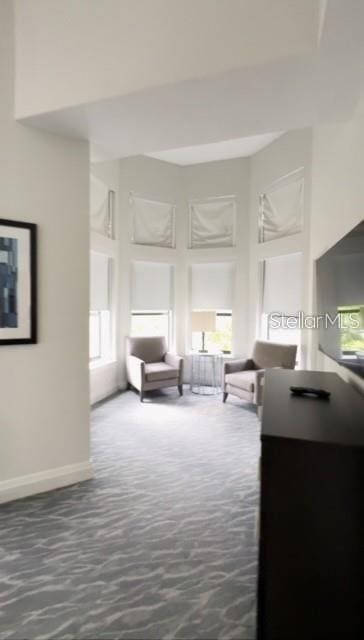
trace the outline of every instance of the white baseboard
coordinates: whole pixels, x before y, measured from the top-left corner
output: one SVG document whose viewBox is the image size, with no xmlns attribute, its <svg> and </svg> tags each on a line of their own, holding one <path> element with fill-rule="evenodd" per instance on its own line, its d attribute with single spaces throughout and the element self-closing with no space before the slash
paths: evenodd
<svg viewBox="0 0 364 640">
<path fill-rule="evenodd" d="M 91 479 L 93 476 L 93 470 L 91 461 L 69 465 L 7 480 L 0 482 L 0 503 L 3 503 L 56 489 Z"/>
<path fill-rule="evenodd" d="M 90 405 L 91 407 L 92 408 L 100 402 L 101 402 L 110 398 L 114 395 L 118 393 L 122 390 L 119 386 L 115 386 L 107 391 L 107 392 L 101 394 L 97 394 L 93 397 Z"/>
</svg>

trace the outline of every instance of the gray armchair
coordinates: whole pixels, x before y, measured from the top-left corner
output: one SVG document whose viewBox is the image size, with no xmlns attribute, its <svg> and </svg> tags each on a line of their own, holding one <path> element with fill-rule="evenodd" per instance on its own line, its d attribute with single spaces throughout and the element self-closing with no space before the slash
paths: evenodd
<svg viewBox="0 0 364 640">
<path fill-rule="evenodd" d="M 237 396 L 260 407 L 262 403 L 264 376 L 265 369 L 270 368 L 279 368 L 294 369 L 295 365 L 297 349 L 297 345 L 289 345 L 263 341 L 256 341 L 254 347 L 252 357 L 246 360 L 242 360 L 228 361 L 224 363 L 223 382 L 223 402 L 225 402 L 229 394 Z"/>
<path fill-rule="evenodd" d="M 140 400 L 143 401 L 145 391 L 159 389 L 165 387 L 178 386 L 179 394 L 183 396 L 183 358 L 168 352 L 165 337 L 128 337 L 126 340 L 126 363 L 128 384 L 137 389 L 140 393 Z"/>
</svg>

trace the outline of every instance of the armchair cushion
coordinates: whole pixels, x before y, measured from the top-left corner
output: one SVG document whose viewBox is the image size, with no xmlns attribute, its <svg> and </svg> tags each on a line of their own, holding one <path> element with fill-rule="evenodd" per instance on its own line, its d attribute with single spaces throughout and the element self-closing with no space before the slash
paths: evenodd
<svg viewBox="0 0 364 640">
<path fill-rule="evenodd" d="M 247 370 L 234 373 L 227 374 L 225 377 L 226 384 L 236 387 L 240 388 L 248 392 L 253 393 L 255 392 L 257 381 L 257 371 L 253 370 Z"/>
<path fill-rule="evenodd" d="M 145 363 L 145 377 L 148 382 L 152 382 L 162 380 L 177 379 L 179 375 L 179 369 L 168 364 L 164 362 L 155 362 L 151 363 Z"/>
</svg>

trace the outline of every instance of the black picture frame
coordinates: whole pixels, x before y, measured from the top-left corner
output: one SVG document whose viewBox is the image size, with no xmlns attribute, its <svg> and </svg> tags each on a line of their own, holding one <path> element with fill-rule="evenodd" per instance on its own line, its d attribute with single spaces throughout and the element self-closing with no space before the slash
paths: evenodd
<svg viewBox="0 0 364 640">
<path fill-rule="evenodd" d="M 4 328 L 0 326 L 0 346 L 5 345 L 15 345 L 36 344 L 38 340 L 37 323 L 37 224 L 0 218 L 0 240 L 2 237 L 2 227 L 10 227 L 16 229 L 22 229 L 28 231 L 29 235 L 28 241 L 29 245 L 28 253 L 29 253 L 28 269 L 29 277 L 29 310 L 27 310 L 28 318 L 28 328 L 27 335 L 15 337 L 9 337 L 3 338 L 2 333 Z M 7 333 L 11 332 L 11 328 L 7 327 Z M 18 328 L 14 328 L 14 333 L 18 332 Z"/>
</svg>

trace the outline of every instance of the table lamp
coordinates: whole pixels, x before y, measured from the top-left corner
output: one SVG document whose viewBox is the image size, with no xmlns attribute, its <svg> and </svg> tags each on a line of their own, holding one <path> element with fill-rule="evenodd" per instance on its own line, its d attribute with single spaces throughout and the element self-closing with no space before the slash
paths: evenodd
<svg viewBox="0 0 364 640">
<path fill-rule="evenodd" d="M 192 332 L 202 332 L 202 348 L 198 351 L 201 353 L 207 353 L 207 350 L 205 348 L 205 332 L 212 332 L 216 330 L 216 311 L 192 311 L 191 318 Z"/>
</svg>

